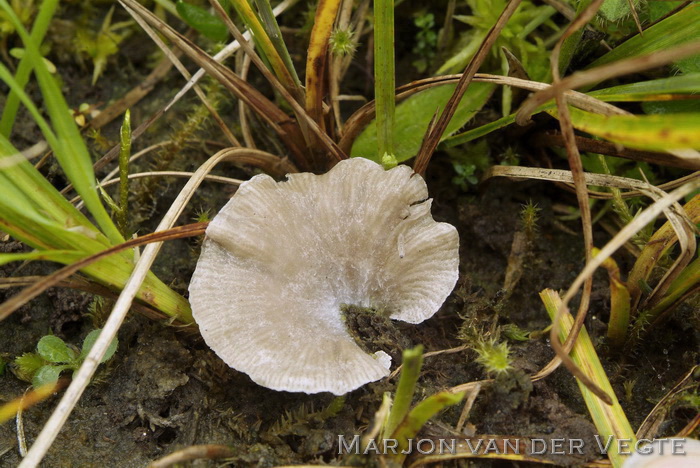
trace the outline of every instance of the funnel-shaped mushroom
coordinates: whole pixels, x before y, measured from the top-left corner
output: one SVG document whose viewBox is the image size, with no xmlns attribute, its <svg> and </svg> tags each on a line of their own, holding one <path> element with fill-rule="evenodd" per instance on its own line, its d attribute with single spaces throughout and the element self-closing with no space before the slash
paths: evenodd
<svg viewBox="0 0 700 468">
<path fill-rule="evenodd" d="M 261 174 L 244 183 L 209 225 L 189 291 L 194 317 L 207 344 L 230 366 L 249 375 L 258 384 L 277 390 L 342 394 L 389 374 L 390 357 L 384 353 L 367 354 L 357 345 L 345 326 L 341 305 L 348 304 L 388 310 L 392 319 L 418 324 L 434 314 L 452 290 L 458 277 L 458 236 L 454 226 L 433 221 L 425 181 L 405 165 L 387 171 L 370 160 L 358 158 L 341 161 L 325 175 L 306 173 L 288 175 L 288 181 L 280 182 Z"/>
</svg>

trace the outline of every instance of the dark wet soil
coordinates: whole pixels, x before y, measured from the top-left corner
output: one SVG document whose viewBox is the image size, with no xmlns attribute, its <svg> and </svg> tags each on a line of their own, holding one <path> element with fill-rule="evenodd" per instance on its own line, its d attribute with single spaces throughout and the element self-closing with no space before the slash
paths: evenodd
<svg viewBox="0 0 700 468">
<path fill-rule="evenodd" d="M 269 467 L 286 464 L 338 464 L 346 461 L 339 452 L 338 437 L 362 434 L 371 424 L 385 392 L 395 391 L 396 378 L 369 384 L 341 398 L 328 394 L 310 395 L 271 391 L 254 384 L 247 376 L 225 366 L 194 331 L 181 329 L 134 314 L 128 318 L 118 335 L 120 345 L 114 358 L 101 368 L 46 457 L 44 467 L 100 466 L 139 467 L 174 451 L 194 444 L 225 444 L 236 454 L 226 462 L 231 466 Z M 420 325 L 359 322 L 363 331 L 390 332 L 391 340 L 383 336 L 382 347 L 399 362 L 401 350 L 421 343 L 427 352 L 452 348 L 466 343 L 460 338 L 476 332 L 490 333 L 497 325 L 514 324 L 527 331 L 543 330 L 550 322 L 537 294 L 544 288 L 565 289 L 584 265 L 579 221 L 561 221 L 553 206 L 564 203 L 575 206 L 574 196 L 544 182 L 514 182 L 500 179 L 464 192 L 450 182 L 454 174 L 444 155 L 437 155 L 427 175 L 437 220 L 453 223 L 460 233 L 461 276 L 457 287 L 439 313 Z M 514 371 L 484 386 L 473 407 L 461 437 L 486 434 L 508 437 L 585 439 L 584 454 L 548 457 L 551 462 L 567 467 L 600 458 L 592 441 L 596 433 L 574 378 L 563 369 L 532 385 L 527 377 L 542 368 L 554 356 L 545 337 L 523 341 L 509 341 Z M 586 324 L 632 426 L 637 428 L 655 404 L 698 359 L 699 328 L 692 304 L 680 307 L 673 318 L 637 349 L 622 356 L 607 353 L 603 340 L 608 311 L 607 279 L 600 275 L 594 287 L 593 300 Z M 55 288 L 15 313 L 0 326 L 0 357 L 6 362 L 35 349 L 38 339 L 51 332 L 77 346 L 99 320 L 87 315 L 92 295 Z M 476 361 L 476 352 L 469 350 L 426 358 L 414 401 L 455 385 L 489 377 Z M 502 289 L 521 207 L 530 200 L 541 208 L 539 227 L 526 256 L 520 281 L 510 292 Z M 167 243 L 153 271 L 184 294 L 197 257 L 198 243 L 194 239 Z M 182 183 L 163 181 L 153 185 L 136 184 L 134 215 L 141 233 L 153 228 Z M 130 85 L 111 88 L 106 80 L 91 89 L 88 78 L 76 72 L 63 78 L 73 85 L 65 88 L 72 103 L 113 100 L 139 81 L 138 73 L 124 78 Z M 162 119 L 138 145 L 142 147 L 177 133 L 195 104 L 190 100 Z M 206 184 L 180 221 L 189 222 L 203 208 L 215 212 L 230 195 L 230 189 Z M 26 444 L 31 444 L 60 398 L 60 394 L 24 412 L 23 419 Z M 20 461 L 15 423 L 0 425 L 0 466 L 15 467 Z M 452 437 L 461 411 L 460 405 L 446 409 L 424 428 L 425 437 Z M 197 143 L 169 156 L 171 170 L 190 170 L 205 159 L 210 149 Z M 151 114 L 182 82 L 170 78 L 131 115 L 136 122 Z M 8 369 L 0 377 L 0 403 L 18 397 L 29 387 Z M 0 267 L 0 276 L 44 274 L 54 267 L 39 263 L 20 267 L 14 264 Z M 670 413 L 659 434 L 674 434 L 689 418 L 682 410 Z M 227 167 L 219 173 L 246 179 L 254 172 L 248 169 Z M 473 466 L 512 466 L 505 461 L 477 460 Z M 203 141 L 213 133 L 208 125 L 190 135 Z M 3 251 L 17 251 L 22 246 L 9 240 L 0 244 Z M 220 112 L 235 119 L 235 105 L 223 104 Z M 608 236 L 597 228 L 596 243 L 601 246 Z M 627 269 L 632 260 L 622 252 L 618 260 Z M 103 131 L 114 142 L 115 124 Z M 634 381 L 633 391 L 626 393 L 623 383 Z M 219 466 L 218 462 L 201 462 L 193 466 Z M 133 171 L 149 168 L 151 162 L 142 162 Z M 0 300 L 16 292 L 0 290 Z M 377 459 L 364 459 L 368 466 L 376 466 Z M 467 461 L 455 461 L 453 466 L 467 466 Z M 35 132 L 29 124 L 25 134 Z"/>
<path fill-rule="evenodd" d="M 225 366 L 203 343 L 199 335 L 133 315 L 120 330 L 118 354 L 99 373 L 95 383 L 90 386 L 49 453 L 46 467 L 105 466 L 139 467 L 174 450 L 195 444 L 226 444 L 237 454 L 230 460 L 231 466 L 270 466 L 293 463 L 338 462 L 338 436 L 359 434 L 369 425 L 385 391 L 393 391 L 396 380 L 384 380 L 356 390 L 340 400 L 330 395 L 306 395 L 271 391 L 254 384 L 247 376 Z M 392 331 L 401 337 L 382 343 L 396 359 L 401 348 L 423 343 L 427 352 L 459 346 L 458 331 L 467 324 L 487 331 L 494 321 L 500 324 L 513 323 L 528 331 L 545 328 L 549 321 L 536 293 L 545 287 L 564 289 L 582 266 L 581 238 L 559 229 L 551 209 L 551 190 L 540 185 L 497 181 L 480 193 L 460 194 L 445 186 L 436 188 L 436 218 L 454 223 L 461 234 L 461 278 L 456 291 L 437 315 L 418 326 L 395 325 Z M 513 437 L 582 439 L 591 442 L 595 432 L 574 380 L 565 370 L 558 370 L 548 379 L 531 384 L 525 375 L 538 371 L 553 355 L 545 339 L 510 343 L 515 372 L 482 389 L 466 425 L 473 434 L 494 434 Z M 634 377 L 637 383 L 629 401 L 623 401 L 633 426 L 638 425 L 659 398 L 688 367 L 691 360 L 670 358 L 684 355 L 691 359 L 698 343 L 692 339 L 675 339 L 656 345 L 654 340 L 622 367 L 620 357 L 601 353 L 618 395 L 624 395 L 621 383 Z M 55 289 L 13 315 L 0 329 L 1 353 L 6 360 L 32 350 L 39 338 L 50 331 L 76 344 L 93 325 L 84 314 L 90 298 L 85 294 Z M 416 401 L 444 388 L 487 377 L 470 349 L 458 353 L 426 358 L 416 397 Z M 500 290 L 522 201 L 532 199 L 543 209 L 540 230 L 518 286 L 508 295 Z M 31 443 L 58 400 L 58 395 L 23 413 L 26 441 Z M 597 282 L 599 300 L 594 301 L 587 324 L 595 341 L 600 341 L 604 328 L 600 319 L 606 318 L 605 281 Z M 19 461 L 14 423 L 0 426 L 0 448 L 10 448 L 0 459 L 1 466 L 15 466 Z M 453 406 L 424 429 L 434 437 L 451 435 L 446 428 L 455 426 L 461 409 Z M 0 380 L 0 400 L 7 400 L 21 394 L 28 386 L 8 372 Z M 165 266 L 181 254 L 187 262 L 185 277 L 171 279 L 185 285 L 194 263 L 194 255 L 183 255 L 193 248 L 182 242 L 184 246 L 159 260 Z M 555 456 L 554 463 L 568 466 L 597 458 L 592 441 L 582 456 Z M 664 339 L 678 330 L 678 322 L 672 321 L 661 332 Z M 21 273 L 39 273 L 45 266 L 29 265 Z M 671 418 L 665 433 L 679 424 Z M 12 274 L 14 267 L 4 267 L 4 275 Z M 486 467 L 498 462 L 480 461 Z M 574 221 L 567 227 L 577 229 Z"/>
</svg>

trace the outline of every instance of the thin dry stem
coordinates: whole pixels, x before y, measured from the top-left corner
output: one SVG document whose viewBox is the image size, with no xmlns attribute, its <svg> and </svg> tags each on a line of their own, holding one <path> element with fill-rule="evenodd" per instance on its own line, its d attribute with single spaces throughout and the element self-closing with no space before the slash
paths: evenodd
<svg viewBox="0 0 700 468">
<path fill-rule="evenodd" d="M 591 277 L 597 268 L 608 258 L 648 224 L 656 219 L 661 213 L 666 211 L 677 201 L 700 187 L 700 179 L 696 178 L 683 186 L 664 196 L 641 212 L 635 219 L 616 234 L 585 267 L 579 274 L 562 299 L 562 303 L 556 314 L 555 321 L 559 321 L 563 315 L 569 311 L 567 306 L 569 302 L 576 294 L 586 280 Z M 536 380 L 542 379 L 552 373 L 560 363 L 558 355 L 536 374 L 532 378 Z"/>
<path fill-rule="evenodd" d="M 4 320 L 13 312 L 48 289 L 57 285 L 79 271 L 81 269 L 106 257 L 128 249 L 151 243 L 192 236 L 202 235 L 208 223 L 197 223 L 156 232 L 129 240 L 121 244 L 109 248 L 68 265 L 45 277 L 20 292 L 0 305 L 0 321 Z"/>
<path fill-rule="evenodd" d="M 414 164 L 414 169 L 417 174 L 424 175 L 430 160 L 438 144 L 468 87 L 502 30 L 521 2 L 521 0 L 510 0 L 494 25 L 483 40 L 479 48 L 465 70 L 456 86 L 453 94 L 445 107 L 433 129 L 426 134 Z"/>
<path fill-rule="evenodd" d="M 554 95 L 559 115 L 559 123 L 567 152 L 569 164 L 573 178 L 580 212 L 584 238 L 584 245 L 587 263 L 592 260 L 593 239 L 591 214 L 584 172 L 579 152 L 575 142 L 574 128 L 571 122 L 568 105 L 562 89 Z M 612 398 L 578 367 L 568 355 L 581 329 L 588 310 L 593 280 L 590 276 L 585 280 L 580 301 L 579 309 L 566 341 L 562 344 L 559 337 L 561 315 L 556 318 L 550 331 L 550 344 L 565 367 L 591 391 L 608 405 L 612 405 Z M 559 70 L 559 59 L 561 48 L 565 40 L 588 23 L 598 11 L 604 0 L 594 0 L 569 26 L 557 42 L 551 55 L 551 69 L 554 88 L 561 81 Z"/>
<path fill-rule="evenodd" d="M 254 149 L 257 147 L 256 145 L 250 128 L 248 114 L 248 108 L 243 100 L 239 100 L 238 105 L 239 120 L 241 126 L 241 130 L 246 147 Z M 247 80 L 249 71 L 250 70 L 251 60 L 250 56 L 244 53 L 240 53 L 240 75 L 243 80 Z"/>
<path fill-rule="evenodd" d="M 96 370 L 101 360 L 124 320 L 135 297 L 158 253 L 162 243 L 154 243 L 146 246 L 130 277 L 115 304 L 99 336 L 79 370 L 74 375 L 72 382 L 21 464 L 20 468 L 36 467 L 42 460 L 71 413 Z M 221 150 L 199 168 L 193 177 L 189 180 L 157 227 L 156 231 L 162 231 L 171 228 L 183 211 L 185 206 L 207 174 L 219 163 L 239 154 L 249 153 L 258 151 L 239 148 Z"/>
<path fill-rule="evenodd" d="M 658 434 L 658 429 L 668 414 L 669 406 L 669 402 L 678 394 L 689 390 L 699 385 L 697 381 L 693 376 L 700 366 L 694 365 L 678 381 L 658 402 L 650 412 L 637 430 L 636 435 L 638 439 L 654 439 Z"/>
<path fill-rule="evenodd" d="M 223 458 L 233 457 L 235 453 L 229 446 L 208 444 L 206 445 L 197 445 L 184 448 L 152 462 L 148 466 L 148 468 L 166 468 L 176 464 L 199 459 L 204 459 L 213 460 Z"/>
<path fill-rule="evenodd" d="M 521 125 L 526 125 L 536 108 L 553 98 L 560 92 L 593 84 L 616 77 L 638 72 L 670 64 L 678 60 L 700 53 L 700 41 L 693 41 L 676 47 L 644 55 L 622 60 L 609 64 L 583 71 L 576 72 L 548 88 L 535 94 L 525 101 L 518 111 L 516 122 Z"/>
<path fill-rule="evenodd" d="M 150 26 L 147 22 L 137 15 L 132 15 L 135 20 L 152 40 L 163 52 L 166 56 L 186 80 L 190 80 L 192 77 L 189 72 L 178 58 L 165 44 Z M 196 94 L 200 100 L 210 113 L 214 119 L 224 135 L 232 146 L 240 148 L 241 144 L 228 127 L 217 111 L 207 98 L 199 85 L 195 84 L 193 87 Z"/>
<path fill-rule="evenodd" d="M 132 173 L 128 175 L 128 179 L 135 179 L 153 177 L 170 177 L 189 178 L 194 174 L 193 172 L 177 171 L 151 171 L 149 172 Z M 204 180 L 237 186 L 246 181 L 221 176 L 211 175 L 207 175 Z M 121 182 L 117 179 L 112 179 L 105 182 L 100 183 L 99 186 L 104 188 Z M 74 204 L 82 199 L 79 195 L 69 201 Z"/>
</svg>

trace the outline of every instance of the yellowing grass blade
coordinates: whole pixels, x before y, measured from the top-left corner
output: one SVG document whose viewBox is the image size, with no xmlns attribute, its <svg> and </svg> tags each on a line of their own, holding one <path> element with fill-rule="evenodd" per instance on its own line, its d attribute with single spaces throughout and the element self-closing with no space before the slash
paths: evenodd
<svg viewBox="0 0 700 468">
<path fill-rule="evenodd" d="M 657 115 L 613 115 L 607 116 L 576 109 L 570 108 L 572 124 L 577 129 L 600 137 L 613 142 L 620 143 L 628 147 L 645 150 L 662 151 L 673 149 L 700 149 L 700 112 Z M 556 111 L 550 109 L 549 113 L 557 117 Z"/>
<path fill-rule="evenodd" d="M 637 441 L 636 436 L 618 400 L 603 368 L 587 332 L 583 326 L 571 352 L 571 357 L 577 366 L 603 390 L 612 397 L 613 405 L 607 405 L 590 391 L 587 387 L 577 380 L 581 392 L 593 421 L 598 431 L 599 442 L 604 448 L 610 440 L 606 453 L 614 468 L 621 467 L 626 458 L 621 452 L 619 443 L 628 446 L 622 449 L 628 451 Z M 539 294 L 551 319 L 553 320 L 561 303 L 558 293 L 549 289 L 545 289 Z M 574 319 L 569 313 L 564 313 L 560 325 L 560 338 L 563 342 L 570 332 Z"/>
</svg>

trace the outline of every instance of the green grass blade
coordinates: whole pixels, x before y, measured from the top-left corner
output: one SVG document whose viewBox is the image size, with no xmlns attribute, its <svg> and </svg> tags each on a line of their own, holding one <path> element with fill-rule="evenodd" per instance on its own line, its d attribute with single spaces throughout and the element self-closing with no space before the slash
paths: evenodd
<svg viewBox="0 0 700 468">
<path fill-rule="evenodd" d="M 384 434 L 388 437 L 392 437 L 395 430 L 404 419 L 408 413 L 415 391 L 415 387 L 420 374 L 423 360 L 423 346 L 419 345 L 417 347 L 403 351 L 403 357 L 401 373 L 393 405 L 389 414 L 387 422 L 384 428 Z"/>
<path fill-rule="evenodd" d="M 563 43 L 560 51 L 559 60 L 559 70 L 562 75 L 565 73 L 581 41 L 585 30 L 584 28 L 580 28 L 580 29 L 571 34 Z M 576 7 L 576 12 L 577 16 L 583 12 L 591 4 L 593 0 L 580 0 Z M 551 80 L 551 70 L 548 74 L 549 79 Z"/>
<path fill-rule="evenodd" d="M 442 144 L 447 147 L 451 147 L 466 143 L 486 135 L 492 132 L 505 127 L 515 122 L 516 113 L 514 113 L 494 121 L 452 136 L 445 139 Z"/>
<path fill-rule="evenodd" d="M 21 203 L 25 204 L 25 210 L 33 212 L 41 212 L 42 218 L 48 215 L 52 219 L 64 226 L 82 226 L 94 230 L 95 235 L 102 236 L 92 225 L 85 216 L 68 202 L 34 167 L 25 157 L 18 152 L 4 136 L 0 135 L 0 180 L 2 180 L 3 194 L 10 201 L 12 206 L 17 207 Z"/>
<path fill-rule="evenodd" d="M 382 162 L 386 156 L 388 166 L 395 165 L 398 161 L 395 154 L 395 74 L 394 51 L 394 0 L 374 0 L 374 65 L 376 116 L 376 160 Z"/>
<path fill-rule="evenodd" d="M 458 403 L 463 399 L 465 392 L 456 393 L 452 393 L 448 391 L 443 391 L 426 398 L 414 407 L 399 426 L 393 436 L 398 442 L 398 447 L 399 453 L 395 457 L 400 463 L 407 455 L 400 453 L 406 451 L 408 445 L 408 441 L 416 436 L 422 427 L 436 414 L 448 406 L 454 405 Z"/>
<path fill-rule="evenodd" d="M 689 291 L 700 283 L 700 258 L 697 258 L 683 269 L 677 278 L 672 282 L 663 298 L 649 310 L 644 312 L 644 319 L 649 322 L 653 322 L 655 320 L 671 307 Z"/>
<path fill-rule="evenodd" d="M 428 89 L 420 92 L 406 99 L 396 106 L 395 129 L 395 137 L 396 145 L 394 154 L 399 163 L 404 161 L 414 156 L 420 148 L 423 136 L 433 116 L 438 108 L 442 110 L 453 93 L 455 85 L 450 84 Z M 472 83 L 467 90 L 446 130 L 443 139 L 459 129 L 479 111 L 490 97 L 494 89 L 494 85 L 483 83 Z M 353 145 L 351 153 L 353 157 L 364 157 L 378 162 L 382 162 L 377 158 L 377 123 L 374 119 L 356 139 Z"/>
<path fill-rule="evenodd" d="M 687 94 L 689 99 L 695 99 L 700 92 L 700 74 L 695 73 L 667 78 L 647 81 L 612 87 L 591 92 L 590 95 L 605 102 L 625 102 L 658 101 L 670 99 L 671 95 Z M 468 142 L 505 127 L 515 122 L 515 112 L 497 120 L 452 136 L 444 139 L 443 146 L 451 147 Z M 555 107 L 554 103 L 540 106 L 534 113 L 538 113 Z"/>
<path fill-rule="evenodd" d="M 273 72 L 287 90 L 294 96 L 299 96 L 302 91 L 298 79 L 295 81 L 296 72 L 288 69 L 284 59 L 279 54 L 265 28 L 247 0 L 230 0 L 239 17 L 240 17 L 251 32 L 255 41 L 255 45 L 261 49 L 268 61 Z"/>
<path fill-rule="evenodd" d="M 57 6 L 59 0 L 45 0 L 42 4 L 33 25 L 30 37 L 37 44 L 41 44 L 48 28 Z M 14 93 L 10 93 L 7 98 L 0 120 L 0 134 L 9 138 L 12 130 L 19 106 L 19 101 L 18 96 Z M 31 71 L 31 62 L 24 56 L 18 64 L 15 79 L 22 90 L 28 81 Z"/>
<path fill-rule="evenodd" d="M 614 437 L 613 441 L 610 445 L 607 455 L 614 468 L 621 467 L 627 456 L 620 453 L 617 441 L 628 438 L 629 446 L 633 447 L 636 440 L 636 436 L 617 398 L 604 370 L 587 332 L 584 326 L 581 330 L 571 353 L 571 357 L 578 367 L 612 398 L 614 404 L 608 405 L 591 392 L 587 387 L 577 380 L 578 385 L 590 414 L 601 438 L 601 442 L 604 446 L 609 437 Z M 545 289 L 539 294 L 552 321 L 561 303 L 559 295 L 554 290 Z M 559 338 L 563 341 L 568 335 L 573 324 L 573 317 L 567 312 L 562 318 Z"/>
<path fill-rule="evenodd" d="M 638 34 L 618 46 L 592 63 L 589 68 L 600 66 L 624 59 L 669 49 L 684 43 L 700 39 L 700 3 L 693 3 L 682 10 L 652 26 L 644 30 L 643 35 Z"/>
<path fill-rule="evenodd" d="M 260 16 L 262 24 L 269 37 L 271 42 L 279 54 L 296 84 L 300 87 L 301 83 L 288 50 L 269 0 L 255 0 Z"/>
<path fill-rule="evenodd" d="M 4 82 L 10 89 L 12 94 L 26 107 L 34 119 L 48 143 L 50 147 L 58 146 L 58 137 L 51 128 L 49 124 L 43 117 L 39 110 L 24 91 L 23 88 L 6 67 L 0 63 L 0 80 Z M 10 138 L 0 133 L 0 135 L 4 139 Z"/>
<path fill-rule="evenodd" d="M 113 243 L 121 243 L 123 239 L 101 202 L 96 190 L 96 182 L 89 153 L 74 121 L 70 118 L 71 112 L 55 79 L 48 70 L 38 49 L 6 0 L 0 0 L 0 5 L 12 22 L 25 45 L 27 59 L 34 70 L 40 86 L 46 109 L 49 115 L 58 140 L 54 142 L 54 153 L 64 172 L 84 201 L 88 209 L 102 230 Z"/>
<path fill-rule="evenodd" d="M 0 265 L 5 265 L 5 264 L 17 261 L 34 261 L 39 260 L 56 262 L 64 264 L 69 264 L 79 260 L 87 256 L 87 253 L 83 252 L 68 250 L 37 250 L 37 251 L 17 253 L 0 253 Z"/>
<path fill-rule="evenodd" d="M 700 94 L 700 73 L 688 74 L 654 80 L 639 82 L 602 89 L 591 92 L 589 95 L 606 102 L 658 101 L 670 99 L 670 95 L 688 94 L 688 98 L 696 99 L 699 92 Z M 700 109 L 700 101 L 698 105 Z"/>
</svg>

